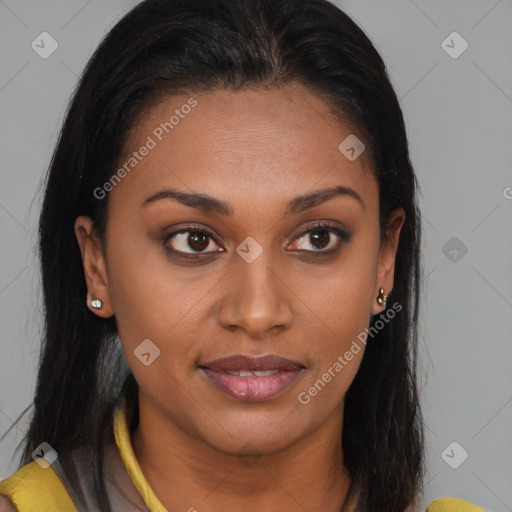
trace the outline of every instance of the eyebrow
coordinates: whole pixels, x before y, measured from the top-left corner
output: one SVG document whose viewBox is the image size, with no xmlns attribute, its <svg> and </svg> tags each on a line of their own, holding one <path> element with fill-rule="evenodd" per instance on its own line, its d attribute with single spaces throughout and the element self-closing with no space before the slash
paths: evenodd
<svg viewBox="0 0 512 512">
<path fill-rule="evenodd" d="M 173 189 L 165 189 L 149 197 L 142 203 L 141 207 L 145 207 L 158 201 L 165 199 L 170 199 L 175 200 L 187 206 L 209 213 L 218 214 L 226 216 L 231 216 L 235 213 L 233 207 L 228 203 L 205 194 L 184 192 Z M 364 210 L 365 204 L 357 192 L 350 188 L 342 186 L 336 186 L 305 194 L 297 197 L 288 202 L 286 208 L 285 215 L 295 214 L 315 207 L 335 197 L 349 197 L 355 199 Z"/>
</svg>

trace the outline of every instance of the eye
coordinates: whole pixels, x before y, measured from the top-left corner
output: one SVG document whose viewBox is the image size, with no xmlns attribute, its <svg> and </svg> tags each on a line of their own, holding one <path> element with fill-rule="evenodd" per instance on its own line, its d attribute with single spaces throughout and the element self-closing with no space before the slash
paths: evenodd
<svg viewBox="0 0 512 512">
<path fill-rule="evenodd" d="M 316 253 L 325 254 L 331 254 L 337 252 L 343 243 L 349 241 L 351 235 L 325 222 L 320 222 L 304 231 L 297 237 L 292 245 L 292 250 Z"/>
<path fill-rule="evenodd" d="M 215 249 L 216 243 L 212 234 L 211 234 L 203 228 L 201 228 L 194 226 L 188 226 L 166 235 L 162 241 L 167 249 L 171 252 L 196 255 L 223 251 L 222 247 Z"/>
<path fill-rule="evenodd" d="M 161 240 L 166 249 L 172 253 L 189 257 L 200 257 L 203 255 L 210 255 L 217 252 L 224 252 L 224 249 L 220 248 L 215 240 L 214 235 L 204 228 L 199 226 L 186 226 L 167 235 Z M 295 240 L 291 247 L 291 251 L 298 251 L 306 253 L 311 253 L 316 256 L 333 254 L 339 251 L 341 244 L 350 240 L 352 235 L 326 222 L 319 222 L 301 233 Z"/>
</svg>

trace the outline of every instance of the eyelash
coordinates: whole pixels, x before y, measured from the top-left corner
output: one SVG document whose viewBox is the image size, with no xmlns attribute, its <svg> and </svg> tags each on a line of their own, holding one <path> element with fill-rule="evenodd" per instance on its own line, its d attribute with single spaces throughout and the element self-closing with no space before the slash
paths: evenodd
<svg viewBox="0 0 512 512">
<path fill-rule="evenodd" d="M 338 236 L 340 241 L 334 249 L 313 251 L 309 250 L 297 250 L 300 252 L 306 253 L 315 257 L 320 257 L 334 254 L 338 252 L 342 244 L 348 242 L 352 235 L 324 221 L 320 221 L 309 227 L 297 235 L 294 239 L 294 241 L 303 237 L 311 232 L 325 230 Z M 170 233 L 161 239 L 161 241 L 167 251 L 182 258 L 194 259 L 204 258 L 208 256 L 222 251 L 215 251 L 192 253 L 187 253 L 173 249 L 167 246 L 167 242 L 175 236 L 182 233 L 194 232 L 206 235 L 218 245 L 220 245 L 215 236 L 207 229 L 198 225 L 188 225 Z"/>
</svg>

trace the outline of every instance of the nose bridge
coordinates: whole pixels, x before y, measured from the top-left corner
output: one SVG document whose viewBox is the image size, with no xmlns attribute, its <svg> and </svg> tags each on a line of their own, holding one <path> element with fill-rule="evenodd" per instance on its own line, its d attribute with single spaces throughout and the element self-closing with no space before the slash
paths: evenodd
<svg viewBox="0 0 512 512">
<path fill-rule="evenodd" d="M 234 263 L 235 267 L 231 276 L 220 314 L 220 321 L 226 327 L 239 326 L 254 336 L 261 336 L 267 331 L 277 327 L 288 327 L 292 317 L 291 307 L 286 289 L 278 275 L 276 260 L 270 249 L 264 250 L 252 240 L 248 240 L 241 243 L 237 249 Z"/>
</svg>

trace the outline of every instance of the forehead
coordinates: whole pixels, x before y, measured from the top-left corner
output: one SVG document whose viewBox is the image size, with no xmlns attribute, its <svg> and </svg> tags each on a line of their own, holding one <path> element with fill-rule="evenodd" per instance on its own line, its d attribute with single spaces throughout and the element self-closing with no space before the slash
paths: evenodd
<svg viewBox="0 0 512 512">
<path fill-rule="evenodd" d="M 166 186 L 208 193 L 228 199 L 241 192 L 245 201 L 250 190 L 251 199 L 269 197 L 278 198 L 293 197 L 311 189 L 334 185 L 341 185 L 357 189 L 360 195 L 368 195 L 367 201 L 375 200 L 376 183 L 364 153 L 354 161 L 350 161 L 339 149 L 340 143 L 353 134 L 351 129 L 336 116 L 326 102 L 297 84 L 279 88 L 215 92 L 167 97 L 142 115 L 129 136 L 119 166 L 135 159 L 133 152 L 138 152 L 136 164 L 118 186 L 113 190 L 111 200 L 115 201 L 117 196 L 144 198 Z"/>
</svg>

